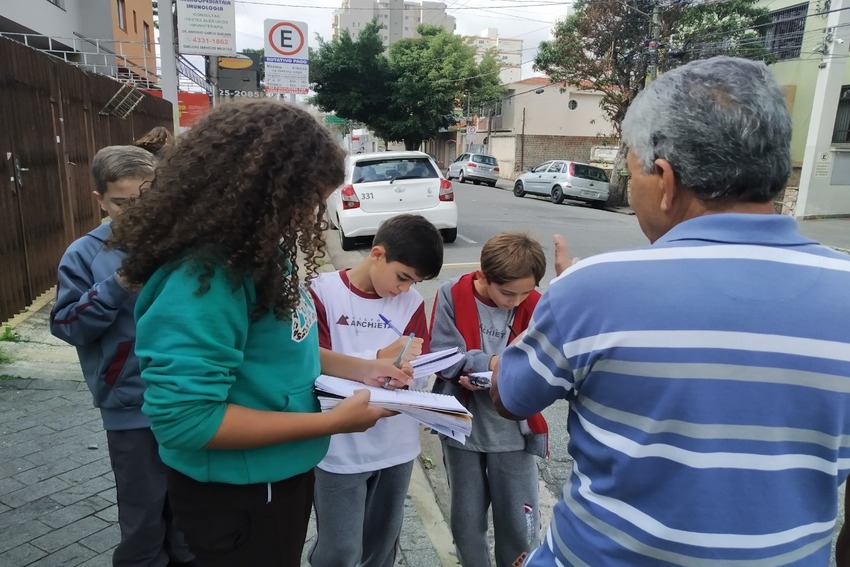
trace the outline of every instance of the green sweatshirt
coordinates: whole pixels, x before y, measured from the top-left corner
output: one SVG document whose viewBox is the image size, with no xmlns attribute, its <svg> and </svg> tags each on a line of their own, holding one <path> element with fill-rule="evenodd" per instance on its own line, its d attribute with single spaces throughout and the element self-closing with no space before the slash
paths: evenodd
<svg viewBox="0 0 850 567">
<path fill-rule="evenodd" d="M 153 431 L 160 445 L 160 455 L 166 465 L 198 481 L 243 484 L 279 481 L 310 470 L 323 458 L 328 448 L 329 438 L 323 437 L 246 450 L 209 450 L 204 448 L 219 428 L 228 403 L 261 410 L 296 412 L 319 412 L 319 404 L 313 392 L 313 384 L 320 372 L 318 337 L 315 308 L 306 290 L 302 290 L 302 302 L 290 320 L 279 321 L 271 313 L 253 321 L 249 318 L 256 296 L 253 282 L 246 278 L 235 290 L 221 268 L 209 280 L 209 291 L 199 295 L 198 270 L 184 264 L 159 268 L 144 286 L 137 299 L 135 313 L 137 324 L 136 350 L 146 387 L 142 411 L 150 417 Z"/>
</svg>

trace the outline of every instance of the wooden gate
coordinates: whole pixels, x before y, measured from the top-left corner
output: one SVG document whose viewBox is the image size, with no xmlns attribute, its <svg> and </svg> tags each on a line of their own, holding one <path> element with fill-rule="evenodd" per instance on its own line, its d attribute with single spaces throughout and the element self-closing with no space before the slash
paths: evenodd
<svg viewBox="0 0 850 567">
<path fill-rule="evenodd" d="M 105 76 L 92 74 L 8 39 L 0 38 L 0 103 L 0 159 L 4 161 L 5 174 L 0 186 L 0 321 L 4 321 L 24 309 L 36 298 L 55 284 L 57 264 L 69 243 L 93 228 L 101 221 L 101 214 L 91 193 L 90 162 L 97 150 L 107 145 L 131 143 L 154 126 L 172 127 L 171 104 L 147 94 L 128 119 L 98 114 L 122 84 Z"/>
</svg>

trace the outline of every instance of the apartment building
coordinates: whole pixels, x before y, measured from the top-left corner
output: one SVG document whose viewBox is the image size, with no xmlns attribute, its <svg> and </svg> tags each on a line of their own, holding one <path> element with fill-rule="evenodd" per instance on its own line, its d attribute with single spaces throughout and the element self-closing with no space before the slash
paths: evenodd
<svg viewBox="0 0 850 567">
<path fill-rule="evenodd" d="M 19 34 L 15 39 L 51 53 L 68 61 L 98 73 L 147 83 L 155 81 L 156 61 L 152 1 L 145 0 L 0 0 L 0 33 Z"/>
<path fill-rule="evenodd" d="M 368 23 L 374 19 L 384 26 L 380 33 L 385 48 L 401 39 L 418 37 L 417 28 L 419 24 L 428 24 L 444 28 L 447 32 L 455 32 L 455 18 L 446 13 L 446 4 L 442 2 L 425 1 L 419 2 L 400 0 L 344 0 L 342 6 L 334 12 L 332 25 L 334 37 L 338 37 L 346 29 L 355 38 Z"/>
<path fill-rule="evenodd" d="M 521 71 L 523 48 L 523 40 L 517 39 L 500 37 L 497 28 L 485 28 L 478 36 L 465 36 L 466 40 L 476 49 L 477 59 L 480 60 L 487 52 L 492 52 L 499 63 L 501 69 L 500 74 L 500 83 L 505 84 L 515 83 L 521 80 Z"/>
</svg>

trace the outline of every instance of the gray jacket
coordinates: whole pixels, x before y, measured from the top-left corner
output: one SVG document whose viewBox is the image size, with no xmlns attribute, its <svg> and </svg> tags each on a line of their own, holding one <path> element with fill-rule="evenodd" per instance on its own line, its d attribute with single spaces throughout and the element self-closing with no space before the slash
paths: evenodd
<svg viewBox="0 0 850 567">
<path fill-rule="evenodd" d="M 71 244 L 61 259 L 58 271 L 57 299 L 51 313 L 50 328 L 53 335 L 75 346 L 86 382 L 92 393 L 94 406 L 100 409 L 105 430 L 124 430 L 150 427 L 150 421 L 141 411 L 144 389 L 138 361 L 134 352 L 135 332 L 134 309 L 136 296 L 119 285 L 115 274 L 125 256 L 124 252 L 105 248 L 105 242 L 111 234 L 111 222 L 106 222 Z"/>
</svg>

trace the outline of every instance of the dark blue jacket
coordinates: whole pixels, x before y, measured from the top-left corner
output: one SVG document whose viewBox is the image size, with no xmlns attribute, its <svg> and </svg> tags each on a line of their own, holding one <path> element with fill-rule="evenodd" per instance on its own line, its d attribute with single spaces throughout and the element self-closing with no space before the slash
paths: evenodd
<svg viewBox="0 0 850 567">
<path fill-rule="evenodd" d="M 93 397 L 94 406 L 100 409 L 105 430 L 124 430 L 150 427 L 150 421 L 141 411 L 144 387 L 134 349 L 136 334 L 134 316 L 136 296 L 119 285 L 115 273 L 125 257 L 124 252 L 105 248 L 105 242 L 111 234 L 111 222 L 106 222 L 72 243 L 63 256 L 58 269 L 57 298 L 51 316 L 50 326 L 52 334 L 76 347 L 84 376 Z"/>
</svg>

